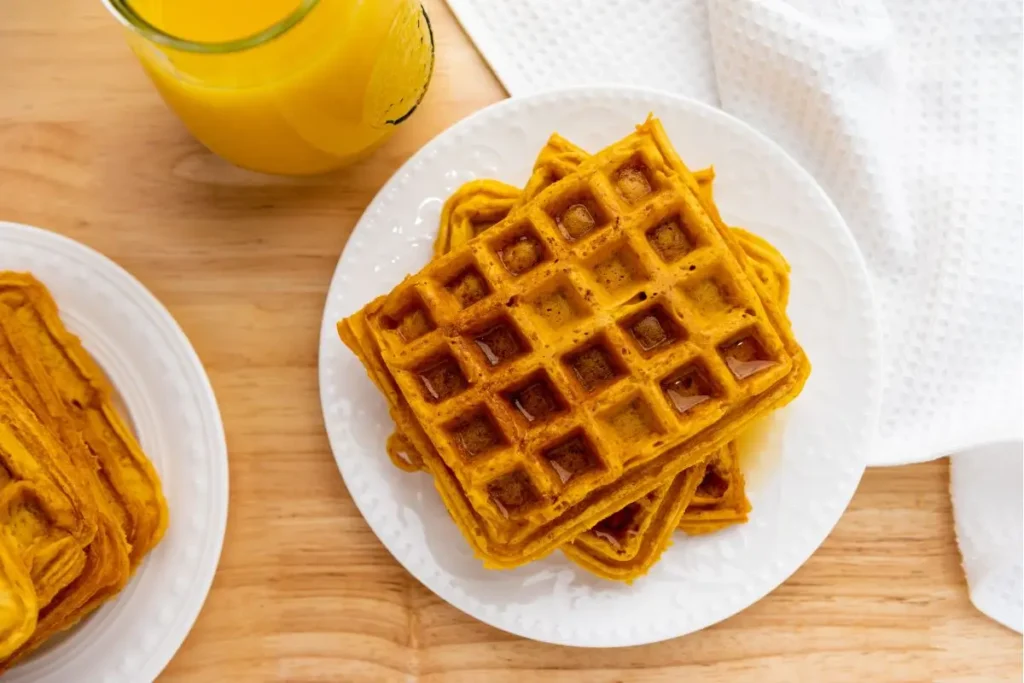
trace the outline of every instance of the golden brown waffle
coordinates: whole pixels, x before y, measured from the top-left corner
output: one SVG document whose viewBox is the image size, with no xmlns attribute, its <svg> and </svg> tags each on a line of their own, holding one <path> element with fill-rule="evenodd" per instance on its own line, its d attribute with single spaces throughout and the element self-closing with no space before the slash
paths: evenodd
<svg viewBox="0 0 1024 683">
<path fill-rule="evenodd" d="M 455 246 L 460 246 L 506 217 L 520 195 L 520 191 L 516 188 L 496 180 L 479 180 L 466 183 L 459 188 L 448 199 L 443 207 L 439 232 L 434 244 L 434 255 L 438 256 L 449 252 Z"/>
<path fill-rule="evenodd" d="M 659 124 L 652 120 L 631 136 L 596 155 L 482 235 L 441 258 L 365 309 L 362 325 L 428 439 L 407 433 L 429 468 L 455 520 L 490 566 L 516 566 L 542 555 L 720 448 L 749 420 L 793 398 L 810 368 L 774 303 L 760 295 L 761 286 L 736 241 L 710 217 L 697 195 L 698 184 L 671 148 Z M 488 293 L 481 301 L 460 295 L 468 277 Z M 550 407 L 550 415 L 535 415 L 537 406 Z M 650 192 L 644 196 L 636 189 L 646 183 Z"/>
<path fill-rule="evenodd" d="M 763 285 L 765 293 L 778 304 L 780 310 L 785 311 L 788 306 L 790 265 L 776 248 L 764 239 L 742 228 L 734 227 L 730 229 L 739 244 L 740 243 L 750 262 L 751 267 Z"/>
<path fill-rule="evenodd" d="M 42 488 L 29 481 L 17 481 L 5 486 L 0 495 L 0 522 L 10 534 L 10 539 L 29 573 L 39 607 L 44 609 L 58 593 L 67 589 L 80 575 L 86 564 L 86 554 L 78 541 L 58 525 L 59 504 Z"/>
<path fill-rule="evenodd" d="M 530 201 L 542 191 L 554 183 L 575 172 L 578 168 L 590 155 L 585 151 L 559 135 L 555 132 L 550 138 L 539 154 L 537 158 L 530 178 L 518 197 L 515 206 L 519 207 Z"/>
<path fill-rule="evenodd" d="M 38 604 L 32 580 L 21 558 L 6 533 L 0 533 L 0 590 L 4 597 L 3 609 L 0 609 L 0 659 L 6 658 L 28 640 L 36 626 L 38 614 Z"/>
<path fill-rule="evenodd" d="M 6 380 L 0 383 L 0 414 L 5 416 L 0 426 L 0 455 L 6 480 L 0 494 L 0 522 L 6 539 L 17 552 L 23 567 L 28 568 L 39 614 L 32 631 L 0 664 L 0 672 L 37 646 L 51 634 L 77 620 L 79 609 L 98 593 L 127 578 L 127 552 L 122 550 L 123 572 L 116 576 L 118 556 L 109 557 L 107 540 L 111 527 L 99 512 L 73 456 L 18 395 L 13 383 Z M 84 521 L 90 533 L 82 535 L 71 531 Z M 114 523 L 112 532 L 118 537 L 121 533 Z"/>
<path fill-rule="evenodd" d="M 3 531 L 31 577 L 40 610 L 44 608 L 54 596 L 74 581 L 85 565 L 84 548 L 91 543 L 96 533 L 95 509 L 91 507 L 80 483 L 72 472 L 62 445 L 21 399 L 10 382 L 0 382 L 0 510 Z"/>
<path fill-rule="evenodd" d="M 746 522 L 751 508 L 745 492 L 744 480 L 739 461 L 738 451 L 735 443 L 731 443 L 728 447 L 708 461 L 706 471 L 700 484 L 697 488 L 694 496 L 679 522 L 679 528 L 688 534 L 695 535 L 710 533 L 735 524 Z"/>
<path fill-rule="evenodd" d="M 560 548 L 568 558 L 602 578 L 631 582 L 646 573 L 657 561 L 670 544 L 679 519 L 689 504 L 704 474 L 705 463 L 698 463 L 675 477 L 670 484 L 658 488 L 602 520 L 596 525 Z"/>
<path fill-rule="evenodd" d="M 96 520 L 95 534 L 87 544 L 71 543 L 69 539 L 60 539 L 68 549 L 74 548 L 74 565 L 61 572 L 59 589 L 52 582 L 32 577 L 41 613 L 31 637 L 6 661 L 0 662 L 1 670 L 32 650 L 57 631 L 67 628 L 123 587 L 129 575 L 128 546 L 116 518 L 100 497 L 94 459 L 80 442 L 62 440 L 58 443 L 40 447 L 61 449 L 50 453 L 61 453 L 62 461 L 72 466 L 69 475 L 83 491 L 90 518 Z M 4 528 L 17 528 L 11 517 L 17 511 L 45 509 L 42 498 L 37 491 L 27 488 L 25 481 L 6 488 L 0 496 L 0 509 L 5 516 Z M 40 529 L 25 528 L 25 542 L 38 545 L 44 537 Z M 65 418 L 58 423 L 48 423 L 46 433 L 54 436 L 70 422 Z M 19 396 L 15 398 L 23 410 L 34 419 L 39 418 Z M 38 557 L 32 566 L 39 566 Z M 48 574 L 57 573 L 52 567 Z"/>
<path fill-rule="evenodd" d="M 679 475 L 669 484 L 658 488 L 609 516 L 562 547 L 568 557 L 593 573 L 603 578 L 630 582 L 648 571 L 666 548 L 694 491 L 703 478 L 704 464 L 698 464 Z M 396 429 L 387 442 L 388 453 L 397 467 L 406 471 L 417 471 L 424 467 L 416 448 L 405 434 L 420 431 L 415 418 L 397 390 L 387 386 L 386 372 L 381 361 L 369 348 L 372 344 L 356 330 L 366 329 L 359 325 L 359 314 L 339 323 L 339 332 L 347 345 L 354 349 L 375 383 L 388 398 Z"/>
<path fill-rule="evenodd" d="M 131 565 L 133 570 L 145 555 L 162 537 L 167 525 L 167 509 L 158 476 L 113 405 L 111 386 L 102 371 L 82 348 L 80 341 L 66 330 L 59 317 L 56 305 L 46 288 L 30 275 L 17 273 L 0 273 L 0 310 L 6 309 L 7 330 L 22 361 L 23 380 L 18 386 L 35 388 L 25 399 L 32 402 L 32 394 L 47 386 L 55 388 L 52 396 L 36 396 L 34 408 L 42 415 L 67 415 L 97 460 L 102 476 L 103 496 L 109 501 L 131 547 Z"/>
<path fill-rule="evenodd" d="M 111 391 L 103 375 L 58 318 L 56 306 L 45 287 L 27 274 L 0 273 L 0 376 L 43 425 L 58 438 L 74 481 L 79 485 L 95 519 L 95 536 L 80 548 L 85 558 L 71 583 L 56 596 L 39 596 L 41 610 L 38 623 L 30 638 L 0 665 L 2 671 L 56 633 L 73 625 L 123 588 L 132 570 L 163 533 L 168 516 L 157 476 L 112 406 Z"/>
<path fill-rule="evenodd" d="M 667 538 L 680 521 L 685 505 L 669 499 L 670 484 L 655 490 L 598 523 L 593 530 L 583 532 L 566 547 L 569 558 L 578 559 L 582 554 L 578 547 L 586 548 L 584 567 L 605 578 L 629 581 L 646 572 L 668 545 L 649 542 L 653 538 Z M 441 255 L 463 244 L 505 216 L 511 209 L 509 186 L 499 182 L 483 180 L 466 183 L 455 192 L 445 204 L 435 245 L 435 255 Z M 555 181 L 570 173 L 589 155 L 557 134 L 552 136 L 538 156 L 526 191 L 514 204 L 519 205 L 527 195 L 534 195 Z M 733 228 L 733 233 L 755 265 L 755 270 L 771 296 L 780 302 L 784 309 L 788 288 L 788 263 L 768 242 L 742 229 Z M 406 471 L 418 471 L 425 466 L 408 438 L 397 430 L 388 440 L 387 452 L 396 466 Z M 712 186 L 714 171 L 709 168 L 695 173 L 703 197 L 714 210 Z M 746 520 L 744 515 L 718 524 L 717 528 Z M 746 505 L 741 476 L 737 482 L 742 499 Z M 390 402 L 395 400 L 394 392 L 382 387 Z M 693 476 L 689 471 L 676 477 L 681 481 Z M 364 354 L 358 353 L 363 364 L 369 366 Z M 672 508 L 674 514 L 660 514 Z"/>
<path fill-rule="evenodd" d="M 521 192 L 511 186 L 496 180 L 480 180 L 467 182 L 448 198 L 443 208 L 438 233 L 434 245 L 434 256 L 441 256 L 458 247 L 506 217 L 511 209 L 521 205 L 558 180 L 573 172 L 590 154 L 554 133 L 539 154 L 525 189 Z M 755 272 L 772 298 L 779 302 L 784 311 L 788 303 L 790 267 L 782 255 L 766 240 L 742 228 L 732 227 L 731 231 L 750 259 Z M 713 197 L 714 168 L 707 168 L 693 172 L 706 207 L 718 218 L 718 213 Z"/>
<path fill-rule="evenodd" d="M 609 516 L 562 547 L 568 557 L 599 577 L 630 582 L 647 572 L 669 545 L 672 531 L 687 518 L 683 510 L 689 511 L 690 496 L 699 483 L 702 488 L 698 508 L 694 509 L 685 528 L 691 533 L 706 533 L 745 521 L 749 507 L 743 486 L 743 479 L 734 456 L 735 442 L 709 460 L 716 465 L 715 470 L 706 472 L 703 465 L 695 466 L 677 476 L 673 483 L 658 488 Z M 422 459 L 402 430 L 417 429 L 415 419 L 394 386 L 381 379 L 382 365 L 363 344 L 367 341 L 356 337 L 349 319 L 338 325 L 342 338 L 356 353 L 392 406 L 392 414 L 398 427 L 387 443 L 388 452 L 396 466 L 406 471 L 417 471 L 423 468 Z M 726 496 L 712 497 L 717 477 L 728 477 L 730 493 Z M 736 467 L 736 474 L 732 474 L 731 467 Z"/>
</svg>

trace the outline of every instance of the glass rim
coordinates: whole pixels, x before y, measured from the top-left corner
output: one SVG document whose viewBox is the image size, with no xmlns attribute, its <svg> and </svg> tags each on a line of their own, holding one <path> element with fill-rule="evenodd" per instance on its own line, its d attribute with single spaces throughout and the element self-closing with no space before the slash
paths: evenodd
<svg viewBox="0 0 1024 683">
<path fill-rule="evenodd" d="M 181 51 L 208 54 L 223 54 L 244 51 L 261 45 L 282 35 L 305 18 L 308 14 L 321 0 L 300 0 L 296 8 L 289 14 L 266 28 L 249 35 L 227 41 L 207 42 L 191 40 L 166 32 L 145 19 L 132 7 L 129 0 L 102 0 L 104 5 L 121 24 L 146 38 L 154 43 Z"/>
</svg>

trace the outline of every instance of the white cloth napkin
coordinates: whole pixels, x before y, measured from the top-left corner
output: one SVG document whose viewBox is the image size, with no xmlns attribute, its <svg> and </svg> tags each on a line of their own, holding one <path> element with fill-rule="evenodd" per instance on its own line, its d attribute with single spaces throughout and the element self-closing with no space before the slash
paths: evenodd
<svg viewBox="0 0 1024 683">
<path fill-rule="evenodd" d="M 889 464 L 928 459 L 1021 438 L 1024 283 L 1022 276 L 1022 9 L 1020 0 L 585 0 L 569 3 L 539 0 L 448 0 L 450 7 L 512 95 L 581 84 L 618 83 L 649 86 L 676 92 L 721 107 L 769 135 L 814 175 L 840 209 L 865 255 L 879 305 L 887 358 L 882 418 L 873 464 Z M 954 457 L 952 490 L 965 566 L 975 605 L 1001 622 L 1021 631 L 1020 539 L 1021 455 L 1019 444 L 1008 456 L 981 449 Z M 1018 579 L 1006 599 L 982 586 L 1015 571 Z M 1016 522 L 1016 546 L 991 530 L 1010 531 Z M 1012 561 L 1005 547 L 1017 548 Z"/>
<path fill-rule="evenodd" d="M 1020 443 L 988 445 L 952 459 L 950 485 L 955 517 L 956 533 L 962 556 L 972 601 L 979 610 L 1004 625 L 1020 632 L 1024 618 L 1024 522 L 1021 480 L 1024 475 L 1024 457 Z"/>
</svg>

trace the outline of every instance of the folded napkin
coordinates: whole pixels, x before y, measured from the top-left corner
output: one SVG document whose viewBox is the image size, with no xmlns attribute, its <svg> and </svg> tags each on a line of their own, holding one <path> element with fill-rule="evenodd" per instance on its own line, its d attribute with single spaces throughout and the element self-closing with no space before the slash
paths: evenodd
<svg viewBox="0 0 1024 683">
<path fill-rule="evenodd" d="M 1021 97 L 1022 9 L 1019 0 L 597 0 L 555 4 L 544 0 L 447 0 L 455 14 L 512 95 L 579 84 L 616 83 L 651 86 L 696 98 L 732 113 L 773 138 L 815 176 L 843 214 L 865 256 L 880 309 L 886 356 L 882 417 L 873 465 L 918 461 L 954 453 L 953 487 L 958 533 L 975 605 L 1001 622 L 1021 630 L 1020 552 L 1016 552 L 1017 585 L 994 578 L 1013 574 L 998 550 L 1002 539 L 983 532 L 1007 523 L 1001 507 L 1017 504 L 1012 519 L 1021 522 L 1020 448 L 1002 457 L 978 446 L 1022 439 L 1022 248 Z M 1000 583 L 998 592 L 979 587 L 990 580 Z M 982 474 L 996 477 L 1002 485 L 993 489 Z"/>
<path fill-rule="evenodd" d="M 952 459 L 950 487 L 955 517 L 956 532 L 972 601 L 978 609 L 1005 626 L 1021 632 L 1024 621 L 1024 558 L 1024 499 L 1021 482 L 1024 477 L 1024 456 L 1020 442 L 987 446 Z"/>
</svg>

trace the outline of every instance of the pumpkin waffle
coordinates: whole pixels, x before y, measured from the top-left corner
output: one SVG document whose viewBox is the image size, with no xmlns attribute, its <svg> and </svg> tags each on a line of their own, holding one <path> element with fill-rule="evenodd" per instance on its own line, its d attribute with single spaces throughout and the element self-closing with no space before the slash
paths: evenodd
<svg viewBox="0 0 1024 683">
<path fill-rule="evenodd" d="M 96 531 L 92 541 L 81 546 L 84 561 L 72 580 L 57 596 L 41 597 L 39 620 L 30 638 L 0 665 L 2 671 L 36 648 L 55 633 L 73 625 L 123 588 L 133 570 L 162 534 L 166 523 L 166 511 L 158 479 L 111 404 L 109 385 L 75 338 L 63 327 L 54 302 L 45 287 L 27 274 L 0 273 L 0 376 L 29 410 L 60 442 L 65 460 L 95 515 Z"/>
<path fill-rule="evenodd" d="M 705 463 L 698 463 L 679 474 L 667 485 L 660 487 L 605 518 L 560 548 L 569 559 L 602 578 L 630 582 L 647 572 L 656 562 L 671 543 L 671 537 L 704 475 Z"/>
<path fill-rule="evenodd" d="M 589 531 L 584 532 L 563 548 L 568 556 L 601 577 L 630 581 L 646 572 L 657 560 L 667 545 L 671 532 L 679 523 L 686 505 L 676 505 L 670 514 L 658 514 L 663 505 L 665 511 L 679 501 L 667 499 L 672 484 L 659 488 L 611 515 Z M 526 191 L 514 202 L 509 201 L 510 187 L 498 181 L 470 181 L 459 188 L 445 204 L 435 245 L 435 255 L 442 255 L 466 242 L 505 216 L 529 194 L 535 194 L 557 180 L 572 172 L 588 154 L 555 133 L 538 156 Z M 755 265 L 755 270 L 770 294 L 785 308 L 788 291 L 789 264 L 770 243 L 740 228 L 731 229 Z M 387 441 L 387 452 L 396 466 L 406 471 L 417 471 L 423 468 L 422 460 L 408 438 L 397 430 Z M 715 211 L 712 188 L 714 173 L 710 168 L 695 172 L 702 196 Z M 715 529 L 747 520 L 745 514 L 715 523 Z M 737 481 L 740 501 L 749 507 L 742 488 L 743 482 L 741 474 Z M 694 475 L 686 471 L 676 478 L 681 482 Z M 396 400 L 394 393 L 382 387 L 390 402 Z M 700 515 L 712 513 L 710 506 L 704 505 Z M 360 360 L 369 367 L 367 359 L 360 353 Z M 661 539 L 665 542 L 651 543 L 651 538 Z"/>
<path fill-rule="evenodd" d="M 731 227 L 731 232 L 744 251 L 756 276 L 763 286 L 765 294 L 775 301 L 781 311 L 785 312 L 788 306 L 790 282 L 789 280 L 790 266 L 780 252 L 772 245 L 762 238 L 740 227 Z M 710 185 L 708 191 L 710 197 Z"/>
<path fill-rule="evenodd" d="M 657 560 L 668 545 L 672 530 L 679 524 L 687 505 L 669 497 L 672 484 L 655 490 L 610 516 L 563 547 L 566 555 L 592 572 L 604 578 L 630 581 L 645 573 Z M 495 216 L 505 216 L 511 209 L 506 185 L 497 181 L 473 181 L 462 186 L 446 201 L 435 246 L 435 255 L 442 255 L 466 242 L 494 223 Z M 788 263 L 770 243 L 740 228 L 730 228 L 752 262 L 769 295 L 785 308 L 788 296 Z M 527 187 L 515 205 L 573 171 L 588 154 L 555 133 L 540 152 Z M 408 472 L 423 469 L 422 461 L 407 438 L 397 431 L 388 440 L 387 451 L 395 465 Z M 714 210 L 713 189 L 714 170 L 709 168 L 693 173 L 698 182 L 702 196 Z M 721 521 L 704 523 L 713 531 L 746 520 L 746 513 L 725 518 L 723 511 L 714 512 L 711 505 L 704 505 L 699 515 L 717 514 L 724 517 Z M 452 227 L 451 217 L 457 215 L 464 222 L 483 227 L 474 231 Z M 741 474 L 737 481 L 739 498 L 749 511 Z M 500 195 L 488 190 L 487 182 L 503 188 Z M 485 220 L 472 221 L 473 211 L 480 211 Z M 681 482 L 694 475 L 686 471 L 676 478 Z"/>
<path fill-rule="evenodd" d="M 651 120 L 632 135 L 582 163 L 578 170 L 547 188 L 482 235 L 427 266 L 388 295 L 370 303 L 354 327 L 364 326 L 391 378 L 412 409 L 423 434 L 407 434 L 429 468 L 454 519 L 490 566 L 517 566 L 542 555 L 721 448 L 748 421 L 797 395 L 810 368 L 774 303 L 764 299 L 752 268 L 731 234 L 709 216 L 697 194 L 697 182 L 671 148 L 658 122 Z M 485 292 L 484 297 L 463 296 L 467 278 Z M 542 418 L 526 404 L 551 408 Z"/>
<path fill-rule="evenodd" d="M 43 608 L 60 592 L 73 582 L 85 566 L 85 549 L 96 536 L 95 508 L 91 509 L 80 483 L 71 471 L 62 445 L 21 399 L 10 382 L 0 382 L 0 513 L 4 533 L 31 578 L 39 608 Z"/>
<path fill-rule="evenodd" d="M 555 133 L 549 139 L 538 155 L 531 175 L 515 203 L 516 207 L 524 205 L 549 186 L 576 171 L 579 167 L 590 155 L 581 148 Z"/>
<path fill-rule="evenodd" d="M 444 205 L 440 223 L 442 227 L 434 243 L 434 255 L 439 256 L 449 252 L 453 247 L 460 246 L 506 217 L 517 201 L 521 193 L 519 189 L 496 180 L 485 180 L 469 181 L 458 188 L 449 198 Z"/>
<path fill-rule="evenodd" d="M 746 496 L 743 475 L 739 464 L 738 451 L 734 441 L 708 461 L 705 474 L 690 503 L 683 514 L 679 524 L 680 529 L 691 536 L 710 533 L 735 524 L 746 522 L 751 506 Z"/>
<path fill-rule="evenodd" d="M 630 582 L 648 571 L 669 545 L 672 533 L 677 526 L 690 534 L 707 533 L 746 521 L 750 507 L 745 495 L 742 476 L 735 455 L 736 445 L 732 442 L 709 460 L 714 470 L 699 464 L 677 476 L 671 484 L 658 488 L 614 513 L 561 547 L 566 556 L 589 571 L 603 578 Z M 356 353 L 374 381 L 392 404 L 392 416 L 398 426 L 387 442 L 388 454 L 398 468 L 411 472 L 423 469 L 422 459 L 403 430 L 416 429 L 414 418 L 395 387 L 380 379 L 381 373 L 386 374 L 379 361 L 368 356 L 368 352 L 362 345 L 368 342 L 355 338 L 350 321 L 346 320 L 338 326 L 344 339 Z M 714 491 L 724 477 L 729 483 L 728 495 L 715 497 Z M 698 487 L 701 493 L 699 498 L 692 497 Z"/>
<path fill-rule="evenodd" d="M 0 537 L 0 590 L 4 597 L 3 606 L 0 610 L 0 659 L 6 658 L 23 644 L 31 635 L 36 626 L 38 614 L 38 604 L 32 580 L 18 553 L 5 532 Z"/>
<path fill-rule="evenodd" d="M 158 476 L 113 405 L 112 389 L 104 374 L 82 347 L 80 341 L 65 328 L 59 317 L 56 305 L 46 288 L 29 274 L 0 273 L 0 311 L 6 310 L 9 323 L 6 328 L 18 341 L 16 351 L 22 362 L 22 387 L 49 387 L 55 388 L 50 396 L 36 395 L 34 408 L 42 415 L 68 416 L 75 430 L 81 434 L 89 451 L 95 456 L 99 469 L 103 495 L 116 515 L 130 548 L 131 570 L 135 569 L 147 552 L 159 542 L 167 526 L 167 509 Z"/>
<path fill-rule="evenodd" d="M 441 256 L 460 246 L 506 217 L 511 209 L 521 205 L 558 180 L 573 172 L 589 154 L 558 134 L 553 134 L 539 154 L 528 182 L 522 191 L 496 180 L 476 180 L 465 183 L 450 196 L 443 207 L 438 233 L 434 245 L 434 257 Z M 746 253 L 756 274 L 767 290 L 768 295 L 777 301 L 784 311 L 788 303 L 790 266 L 775 247 L 762 238 L 742 228 L 730 227 L 731 231 Z M 699 193 L 710 213 L 720 220 L 713 194 L 714 168 L 695 170 L 693 174 L 699 185 Z"/>
<path fill-rule="evenodd" d="M 658 488 L 602 520 L 591 529 L 583 532 L 561 548 L 569 558 L 600 577 L 630 582 L 650 569 L 667 547 L 671 537 L 704 474 L 704 464 L 700 463 L 677 475 L 670 484 Z M 388 398 L 396 430 L 388 439 L 387 450 L 396 466 L 406 471 L 418 471 L 424 468 L 422 459 L 407 434 L 419 431 L 415 417 L 387 374 L 382 362 L 369 348 L 373 343 L 365 338 L 365 327 L 349 318 L 339 324 L 339 331 L 346 344 L 354 349 L 374 382 Z"/>
</svg>

